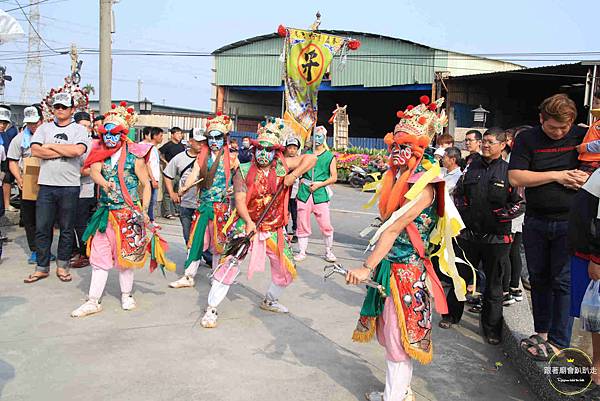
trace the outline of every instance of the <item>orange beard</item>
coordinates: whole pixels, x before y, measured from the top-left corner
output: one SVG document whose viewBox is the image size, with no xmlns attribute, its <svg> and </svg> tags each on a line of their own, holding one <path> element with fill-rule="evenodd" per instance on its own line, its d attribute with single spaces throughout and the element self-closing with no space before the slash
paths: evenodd
<svg viewBox="0 0 600 401">
<path fill-rule="evenodd" d="M 419 164 L 422 158 L 425 149 L 429 143 L 429 138 L 423 135 L 419 136 L 402 132 L 398 132 L 393 135 L 391 133 L 387 135 L 384 140 L 388 145 L 388 150 L 391 152 L 393 144 L 404 144 L 409 145 L 412 151 L 412 157 L 406 162 L 407 169 L 396 179 L 400 167 L 392 165 L 390 157 L 390 167 L 384 175 L 379 203 L 379 209 L 381 218 L 385 221 L 390 217 L 393 212 L 400 208 L 405 201 L 404 196 L 408 190 L 408 180 Z"/>
</svg>

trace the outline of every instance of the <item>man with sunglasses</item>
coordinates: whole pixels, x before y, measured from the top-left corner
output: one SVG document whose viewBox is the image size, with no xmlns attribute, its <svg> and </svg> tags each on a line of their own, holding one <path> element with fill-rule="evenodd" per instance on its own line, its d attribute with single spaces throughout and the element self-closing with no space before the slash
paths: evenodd
<svg viewBox="0 0 600 401">
<path fill-rule="evenodd" d="M 289 187 L 304 173 L 315 165 L 316 159 L 315 155 L 304 155 L 297 157 L 284 157 L 282 141 L 295 133 L 284 120 L 270 117 L 258 126 L 258 139 L 253 141 L 254 155 L 252 162 L 240 164 L 233 180 L 237 218 L 228 237 L 233 238 L 239 235 L 252 235 L 249 256 L 248 279 L 257 271 L 264 271 L 267 257 L 271 267 L 271 283 L 260 306 L 261 309 L 279 313 L 287 313 L 288 309 L 277 301 L 279 297 L 297 274 L 285 232 L 288 221 L 287 204 L 289 196 Z M 227 258 L 214 272 L 208 299 L 208 305 L 200 324 L 205 328 L 214 328 L 217 324 L 217 307 L 224 299 L 230 287 L 239 272 L 239 266 Z M 267 207 L 275 195 L 277 196 L 268 210 Z"/>
<path fill-rule="evenodd" d="M 80 158 L 86 151 L 89 145 L 89 137 L 86 128 L 74 122 L 72 118 L 75 109 L 71 94 L 59 91 L 52 99 L 52 106 L 55 120 L 41 125 L 31 137 L 31 155 L 41 159 L 38 183 L 40 187 L 36 205 L 36 241 L 37 263 L 36 271 L 28 276 L 23 282 L 33 283 L 48 277 L 50 268 L 50 250 L 52 242 L 54 221 L 58 220 L 60 231 L 57 259 L 57 277 L 65 283 L 72 280 L 69 268 L 72 251 L 77 207 L 80 190 Z"/>
<path fill-rule="evenodd" d="M 192 191 L 196 182 L 198 186 L 199 205 L 192 219 L 192 225 L 188 242 L 188 257 L 185 264 L 184 276 L 168 285 L 172 288 L 194 287 L 194 279 L 205 250 L 211 251 L 213 272 L 218 264 L 225 240 L 221 233 L 226 222 L 230 204 L 230 198 L 232 191 L 231 178 L 238 164 L 236 153 L 231 153 L 227 139 L 233 124 L 229 116 L 218 113 L 216 117 L 209 119 L 206 126 L 207 145 L 201 147 L 192 168 L 191 172 L 187 177 L 183 186 L 179 191 L 179 195 L 183 196 L 187 191 Z M 197 183 L 199 179 L 203 180 Z"/>
</svg>

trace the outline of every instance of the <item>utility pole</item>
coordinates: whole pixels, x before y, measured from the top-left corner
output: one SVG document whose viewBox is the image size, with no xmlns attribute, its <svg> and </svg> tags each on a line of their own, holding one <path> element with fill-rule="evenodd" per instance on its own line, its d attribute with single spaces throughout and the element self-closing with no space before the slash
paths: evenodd
<svg viewBox="0 0 600 401">
<path fill-rule="evenodd" d="M 10 81 L 12 80 L 12 76 L 8 75 L 6 75 L 6 67 L 4 66 L 0 66 L 0 102 L 4 102 L 4 98 L 5 82 Z"/>
<path fill-rule="evenodd" d="M 112 40 L 111 36 L 112 20 L 112 0 L 100 0 L 99 40 L 100 48 L 99 62 L 100 82 L 99 95 L 100 113 L 103 114 L 110 110 L 111 100 L 112 65 Z"/>
<path fill-rule="evenodd" d="M 137 81 L 138 91 L 138 102 L 142 101 L 142 95 L 143 89 L 142 91 L 143 86 L 143 82 L 139 77 Z"/>
</svg>

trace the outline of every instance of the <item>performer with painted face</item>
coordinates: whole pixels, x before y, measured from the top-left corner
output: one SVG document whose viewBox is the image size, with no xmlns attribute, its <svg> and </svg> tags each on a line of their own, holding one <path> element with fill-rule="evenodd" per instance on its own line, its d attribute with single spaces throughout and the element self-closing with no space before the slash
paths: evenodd
<svg viewBox="0 0 600 401">
<path fill-rule="evenodd" d="M 87 242 L 89 259 L 92 267 L 92 274 L 88 299 L 85 303 L 71 313 L 71 317 L 81 317 L 102 311 L 100 302 L 110 270 L 115 267 L 119 272 L 119 281 L 122 293 L 121 302 L 123 310 L 133 310 L 136 306 L 132 293 L 134 274 L 134 269 L 143 267 L 146 261 L 148 240 L 146 236 L 145 225 L 148 221 L 147 209 L 150 201 L 150 190 L 146 166 L 144 158 L 150 150 L 150 146 L 132 143 L 126 138 L 130 128 L 138 118 L 133 109 L 122 102 L 119 106 L 113 105 L 113 109 L 106 114 L 103 126 L 98 129 L 102 139 L 95 140 L 83 167 L 91 169 L 90 176 L 100 188 L 97 210 L 90 220 L 82 239 Z M 138 192 L 139 185 L 142 189 L 141 208 Z"/>
<path fill-rule="evenodd" d="M 293 258 L 297 261 L 305 260 L 308 243 L 308 239 L 312 232 L 310 216 L 314 214 L 324 239 L 325 247 L 324 259 L 329 262 L 335 262 L 336 258 L 332 251 L 334 230 L 332 226 L 329 209 L 332 190 L 329 186 L 337 182 L 337 169 L 336 160 L 333 154 L 326 146 L 326 139 L 327 131 L 323 126 L 319 126 L 314 129 L 313 142 L 314 140 L 314 150 L 309 150 L 306 154 L 315 154 L 317 162 L 314 168 L 304 174 L 300 181 L 300 187 L 297 195 L 298 223 L 297 235 L 298 239 L 299 253 Z"/>
<path fill-rule="evenodd" d="M 194 216 L 188 242 L 188 255 L 185 265 L 184 276 L 168 285 L 173 288 L 193 287 L 196 274 L 204 251 L 209 250 L 212 254 L 212 266 L 214 271 L 219 262 L 220 256 L 223 250 L 223 245 L 226 239 L 222 232 L 229 215 L 230 203 L 230 197 L 232 193 L 231 176 L 239 164 L 235 153 L 230 153 L 227 137 L 232 127 L 231 117 L 218 112 L 216 117 L 209 119 L 206 126 L 207 145 L 203 146 L 180 193 L 184 192 L 200 180 L 198 184 L 199 190 L 199 206 Z"/>
<path fill-rule="evenodd" d="M 284 230 L 287 225 L 288 211 L 289 188 L 297 178 L 314 166 L 316 159 L 313 155 L 304 155 L 292 158 L 285 158 L 282 153 L 284 148 L 281 144 L 284 139 L 294 133 L 285 121 L 277 118 L 269 118 L 258 126 L 258 139 L 253 141 L 254 151 L 253 161 L 241 164 L 234 177 L 235 203 L 238 218 L 229 234 L 231 239 L 245 228 L 245 232 L 251 242 L 248 275 L 249 280 L 256 271 L 264 271 L 267 256 L 270 260 L 272 281 L 260 308 L 274 312 L 287 313 L 288 309 L 277 301 L 283 290 L 291 283 L 296 274 L 291 252 Z M 225 297 L 239 271 L 237 263 L 232 263 L 229 255 L 214 273 L 206 311 L 201 323 L 204 328 L 217 327 L 217 307 Z"/>
<path fill-rule="evenodd" d="M 401 401 L 414 399 L 409 387 L 412 375 L 412 358 L 425 364 L 430 362 L 432 357 L 431 330 L 431 298 L 433 294 L 437 313 L 446 313 L 447 306 L 442 286 L 432 267 L 428 250 L 430 242 L 440 245 L 440 250 L 434 254 L 440 258 L 440 270 L 452 278 L 455 285 L 457 297 L 464 299 L 466 287 L 456 270 L 451 238 L 464 226 L 440 178 L 440 166 L 425 151 L 432 137 L 441 131 L 447 120 L 444 112 L 438 115 L 437 110 L 443 102 L 443 98 L 429 104 L 428 96 L 422 96 L 420 105 L 398 112 L 399 121 L 393 133 L 386 134 L 385 141 L 390 152 L 390 168 L 384 175 L 379 204 L 380 215 L 384 222 L 371 241 L 376 246 L 360 268 L 349 271 L 346 277 L 347 283 L 358 284 L 370 278 L 383 286 L 387 296 L 383 297 L 377 290 L 369 288 L 360 315 L 353 339 L 362 342 L 368 341 L 376 334 L 379 341 L 386 351 L 386 384 L 384 393 L 377 392 L 366 394 L 369 400 Z"/>
</svg>

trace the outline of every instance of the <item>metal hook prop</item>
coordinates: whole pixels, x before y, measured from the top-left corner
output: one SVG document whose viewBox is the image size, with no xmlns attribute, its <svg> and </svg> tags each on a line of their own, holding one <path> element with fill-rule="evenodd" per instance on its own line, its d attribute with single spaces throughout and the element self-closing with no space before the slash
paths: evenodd
<svg viewBox="0 0 600 401">
<path fill-rule="evenodd" d="M 340 264 L 331 264 L 333 265 L 328 265 L 324 267 L 324 282 L 335 273 L 339 274 L 345 277 L 349 271 Z M 387 297 L 385 289 L 382 285 L 374 281 L 369 279 L 361 283 L 366 285 L 377 290 L 382 297 Z"/>
</svg>

